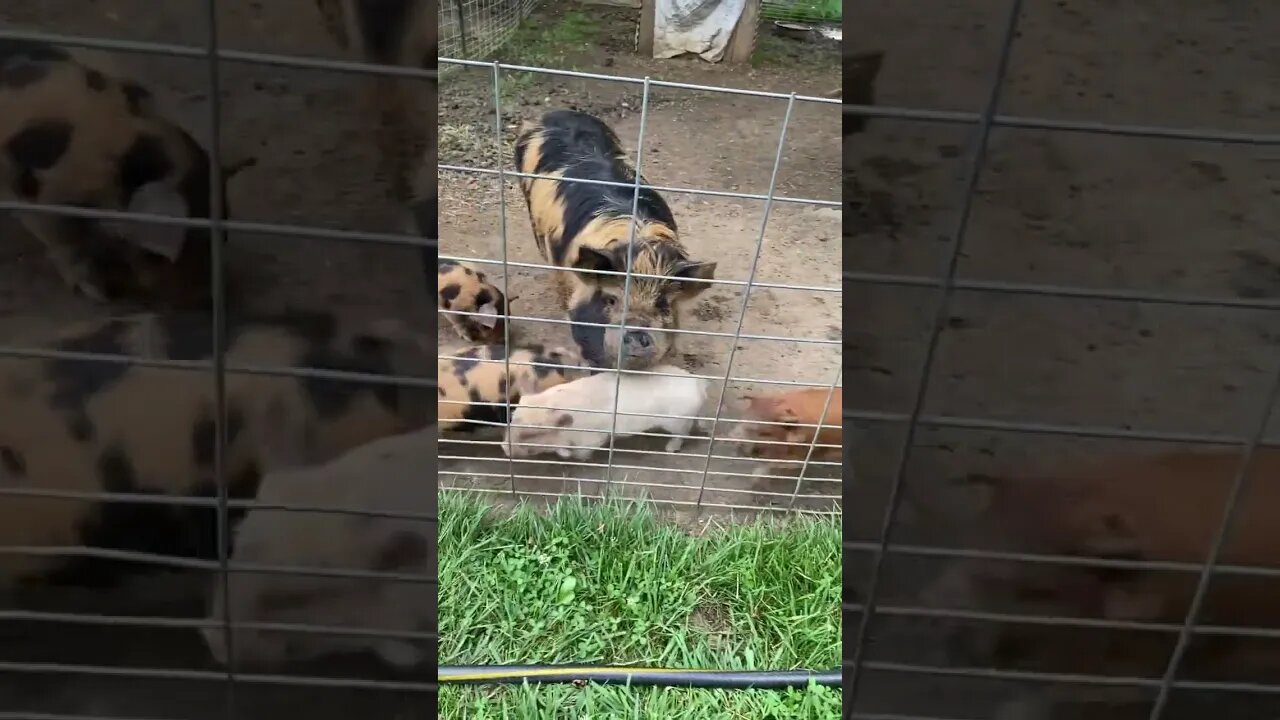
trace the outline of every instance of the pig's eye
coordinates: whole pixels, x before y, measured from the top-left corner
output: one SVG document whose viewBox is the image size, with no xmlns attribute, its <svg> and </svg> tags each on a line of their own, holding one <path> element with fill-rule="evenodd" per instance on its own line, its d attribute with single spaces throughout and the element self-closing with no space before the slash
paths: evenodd
<svg viewBox="0 0 1280 720">
<path fill-rule="evenodd" d="M 617 297 L 610 295 L 602 295 L 602 302 L 606 308 L 612 308 L 616 306 L 617 302 Z"/>
</svg>

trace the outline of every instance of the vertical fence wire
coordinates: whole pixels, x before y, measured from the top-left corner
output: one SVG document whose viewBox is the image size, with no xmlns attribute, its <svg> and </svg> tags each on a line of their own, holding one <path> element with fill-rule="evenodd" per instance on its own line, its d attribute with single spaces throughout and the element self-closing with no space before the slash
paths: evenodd
<svg viewBox="0 0 1280 720">
<path fill-rule="evenodd" d="M 1182 627 L 1162 677 L 1157 696 L 1148 720 L 1160 720 L 1167 705 L 1178 670 L 1189 645 L 1214 573 L 1240 508 L 1240 496 L 1249 478 L 1255 454 L 1270 423 L 1276 405 L 1280 398 L 1280 364 L 1278 364 L 1264 399 L 1265 403 L 1253 433 L 1243 451 L 1222 512 L 1222 519 L 1204 564 L 1198 575 L 1197 584 Z"/>
<path fill-rule="evenodd" d="M 976 130 L 961 206 L 952 234 L 951 244 L 927 345 L 916 381 L 912 407 L 898 455 L 895 471 L 880 530 L 880 536 L 865 591 L 866 597 L 858 624 L 850 675 L 847 680 L 849 699 L 844 708 L 845 720 L 851 716 L 856 702 L 868 637 L 897 510 L 903 499 L 903 488 L 916 434 L 919 428 L 942 333 L 946 326 L 948 311 L 971 214 L 987 153 L 987 148 L 1009 65 L 1020 19 L 1023 0 L 1011 0 L 1006 23 L 1002 34 L 998 60 L 979 125 Z"/>
<path fill-rule="evenodd" d="M 818 427 L 814 428 L 814 436 L 809 445 L 792 494 L 788 504 L 788 512 L 793 511 L 805 478 L 805 475 L 816 447 L 819 443 L 821 432 L 825 427 L 832 427 L 825 424 L 826 417 L 830 410 L 832 401 L 842 380 L 843 365 L 842 361 L 827 392 L 821 413 L 819 414 Z"/>
<path fill-rule="evenodd" d="M 499 222 L 501 242 L 503 279 L 503 307 L 496 309 L 503 318 L 504 338 L 504 376 L 506 381 L 503 387 L 504 409 L 508 423 L 512 417 L 511 399 L 512 385 L 510 357 L 512 351 L 510 322 L 508 317 L 510 301 L 508 251 L 508 234 L 506 210 L 506 179 L 502 161 L 504 145 L 501 92 L 501 66 L 496 60 L 492 65 L 495 118 L 495 147 L 498 159 L 496 176 L 499 202 Z M 508 472 L 510 479 L 512 500 L 518 500 L 518 494 L 516 487 L 514 457 L 508 451 Z"/>
<path fill-rule="evenodd" d="M 643 183 L 642 175 L 644 143 L 650 99 L 650 76 L 645 76 L 644 81 L 634 174 L 633 198 L 627 248 L 624 254 L 626 259 L 621 314 L 618 327 L 616 371 L 607 463 L 603 496 L 607 498 L 612 487 L 618 411 L 620 400 L 620 389 L 625 348 L 626 324 L 633 270 L 633 253 L 630 249 L 634 243 L 637 226 L 636 214 L 638 213 L 639 197 Z M 606 328 L 605 348 L 608 346 Z"/>
<path fill-rule="evenodd" d="M 215 540 L 217 544 L 218 578 L 214 585 L 227 601 L 222 603 L 222 627 L 226 652 L 224 714 L 225 720 L 234 720 L 236 716 L 236 658 L 231 605 L 229 564 L 230 538 L 227 477 L 225 468 L 227 415 L 226 409 L 225 324 L 225 303 L 223 243 L 225 231 L 221 224 L 223 220 L 223 174 L 221 144 L 222 111 L 221 96 L 221 69 L 219 53 L 218 0 L 206 0 L 207 74 L 210 124 L 209 151 L 210 198 L 209 231 L 211 278 L 212 369 L 214 385 L 214 479 L 217 495 Z"/>
<path fill-rule="evenodd" d="M 721 386 L 716 409 L 707 437 L 707 451 L 695 506 L 695 516 L 700 516 L 708 480 L 717 428 L 724 406 L 733 365 L 741 337 L 750 300 L 750 294 L 757 276 L 758 266 L 763 250 L 765 235 L 773 207 L 777 178 L 786 144 L 787 134 L 796 100 L 796 93 L 792 92 L 789 96 L 782 124 L 766 197 L 756 246 L 747 282 L 743 289 L 742 304 L 726 363 L 724 381 Z"/>
</svg>

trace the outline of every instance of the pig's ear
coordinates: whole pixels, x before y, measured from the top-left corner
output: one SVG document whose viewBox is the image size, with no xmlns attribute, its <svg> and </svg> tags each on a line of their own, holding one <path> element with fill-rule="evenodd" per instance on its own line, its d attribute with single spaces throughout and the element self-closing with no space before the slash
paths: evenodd
<svg viewBox="0 0 1280 720">
<path fill-rule="evenodd" d="M 557 427 L 563 428 L 573 426 L 573 417 L 571 413 L 567 412 L 559 412 L 553 420 L 553 424 Z"/>
<path fill-rule="evenodd" d="M 745 413 L 753 416 L 758 415 L 759 406 L 761 402 L 760 398 L 753 394 L 749 394 L 740 396 L 739 405 L 740 410 Z"/>
<path fill-rule="evenodd" d="M 799 417 L 794 408 L 789 405 L 784 404 L 776 406 L 776 417 L 780 422 L 793 423 L 799 422 Z"/>
<path fill-rule="evenodd" d="M 752 394 L 743 396 L 748 407 L 755 412 L 766 413 L 771 413 L 779 405 L 778 397 L 767 394 L 763 396 Z"/>
</svg>

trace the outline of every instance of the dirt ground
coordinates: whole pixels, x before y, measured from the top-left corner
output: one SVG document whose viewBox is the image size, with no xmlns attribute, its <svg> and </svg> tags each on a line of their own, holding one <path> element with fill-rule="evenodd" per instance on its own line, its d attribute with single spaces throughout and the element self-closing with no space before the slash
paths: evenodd
<svg viewBox="0 0 1280 720">
<path fill-rule="evenodd" d="M 677 455 L 661 455 L 662 439 L 645 438 L 619 442 L 610 476 L 606 451 L 584 465 L 528 460 L 510 465 L 498 449 L 467 439 L 444 444 L 442 483 L 509 493 L 513 483 L 520 493 L 602 492 L 604 478 L 612 478 L 611 492 L 670 500 L 685 509 L 696 502 L 741 508 L 791 505 L 797 482 L 786 477 L 752 479 L 753 461 L 733 458 L 733 444 L 717 442 L 708 468 L 706 439 L 689 440 Z M 715 66 L 693 58 L 647 62 L 631 53 L 634 13 L 596 8 L 584 12 L 566 4 L 540 10 L 529 22 L 538 34 L 519 34 L 503 53 L 514 63 L 701 84 L 818 95 L 837 88 L 838 46 L 768 38 L 754 69 Z M 787 102 L 783 100 L 651 87 L 641 170 L 654 185 L 767 195 Z M 441 165 L 510 169 L 510 147 L 517 122 L 555 108 L 575 108 L 606 118 L 634 156 L 640 124 L 643 87 L 602 81 L 514 73 L 502 79 L 503 148 L 496 150 L 492 72 L 459 68 L 443 77 L 440 96 Z M 840 293 L 753 287 L 742 333 L 811 341 L 744 339 L 738 344 L 722 417 L 736 417 L 742 393 L 794 389 L 750 381 L 775 380 L 830 386 L 839 370 Z M 502 261 L 502 202 L 509 261 L 540 264 L 524 203 L 513 181 L 500 198 L 496 176 L 441 171 L 441 254 Z M 756 282 L 838 289 L 840 208 L 779 202 L 772 204 L 756 274 Z M 747 281 L 764 219 L 764 201 L 670 193 L 666 195 L 693 256 L 718 260 L 717 279 Z M 795 104 L 774 192 L 781 197 L 838 201 L 838 105 Z M 715 285 L 698 298 L 686 316 L 683 329 L 733 334 L 742 312 L 743 286 Z M 565 317 L 553 297 L 550 270 L 514 268 L 506 281 L 518 315 L 559 320 Z M 731 338 L 682 336 L 675 362 L 694 373 L 723 378 L 731 350 Z M 796 506 L 827 511 L 838 498 L 838 465 L 831 463 L 810 468 Z M 513 323 L 513 342 L 541 342 L 572 347 L 567 325 L 525 321 Z M 439 338 L 442 348 L 459 347 L 459 338 L 442 322 Z M 714 418 L 722 384 L 716 383 L 701 415 Z M 704 468 L 708 470 L 707 491 L 699 498 Z M 715 434 L 722 437 L 733 425 L 721 422 Z M 501 264 L 489 266 L 502 286 Z"/>
<path fill-rule="evenodd" d="M 1275 298 L 1279 295 L 1280 149 L 1269 147 L 996 129 L 978 188 L 957 272 L 966 279 L 1230 298 Z M 1278 320 L 1274 312 L 957 291 L 950 304 L 923 408 L 924 415 L 1155 431 L 1247 436 L 1262 415 L 1265 390 L 1277 369 Z M 1026 4 L 999 111 L 1013 115 L 1243 132 L 1277 132 L 1280 43 L 1262 28 L 1280 24 L 1280 6 L 1233 2 L 1062 0 Z M 961 126 L 882 120 L 845 147 L 846 217 L 845 270 L 936 277 L 945 270 L 947 242 L 956 229 L 973 132 Z M 883 105 L 976 112 L 986 103 L 1008 2 L 934 2 L 924 14 L 918 4 L 846 4 L 848 43 L 887 51 L 876 102 Z M 975 498 L 949 487 L 948 481 L 974 472 L 1045 471 L 1104 453 L 1160 451 L 1169 445 L 966 428 L 924 427 L 915 439 L 893 542 L 957 547 Z M 911 410 L 937 302 L 935 289 L 849 283 L 844 355 L 858 410 L 900 417 Z M 905 716 L 993 717 L 1000 701 L 1038 685 L 895 671 L 882 664 L 862 681 L 857 711 Z M 852 461 L 857 480 L 846 484 L 845 523 L 859 539 L 877 540 L 903 437 L 901 423 L 867 421 L 854 426 Z M 951 665 L 936 625 L 899 616 L 875 618 L 868 660 Z M 1275 696 L 1224 693 L 1212 698 L 1177 691 L 1164 717 L 1207 717 L 1209 709 L 1234 718 L 1277 717 Z M 936 576 L 940 564 L 905 553 L 888 555 L 881 607 L 911 606 L 922 583 Z M 1044 668 L 1067 673 L 1105 673 L 1110 670 L 1097 655 L 1076 656 Z M 1053 717 L 1147 717 L 1148 708 L 1077 708 Z M 847 553 L 846 579 L 864 591 L 872 554 Z M 1160 677 L 1160 664 L 1140 674 Z"/>
<path fill-rule="evenodd" d="M 234 178 L 228 190 L 233 219 L 374 231 L 399 231 L 402 215 L 373 180 L 375 156 L 362 110 L 359 77 L 230 63 L 222 69 L 222 140 L 227 160 L 256 156 L 257 165 Z M 17 612 L 0 615 L 0 711 L 165 718 L 220 718 L 229 695 L 193 631 L 30 621 Z M 233 232 L 228 250 L 229 272 L 240 278 L 253 309 L 323 305 L 355 318 L 431 318 L 417 260 L 409 248 Z M 644 171 L 657 184 L 766 193 L 786 102 L 654 88 Z M 631 55 L 634 17 L 596 8 L 578 12 L 558 7 L 533 19 L 531 31 L 507 50 L 541 65 L 805 94 L 835 90 L 837 49 L 771 43 L 757 68 L 724 68 L 693 60 L 644 62 Z M 839 367 L 840 293 L 758 288 L 752 291 L 743 333 L 814 339 L 828 344 L 743 340 L 734 362 L 734 377 L 831 383 Z M 203 3 L 168 4 L 161 10 L 145 0 L 47 0 L 0 7 L 0 24 L 53 32 L 196 45 L 205 42 Z M 40 245 L 7 217 L 0 220 L 0 343 L 31 344 L 73 321 L 111 313 L 70 295 L 46 261 Z M 840 261 L 838 208 L 777 203 L 766 228 L 757 281 L 837 288 Z M 326 57 L 342 57 L 322 29 L 310 0 L 220 1 L 220 43 L 234 49 Z M 305 692 L 261 682 L 241 683 L 233 691 L 238 718 L 268 718 L 291 712 L 315 718 L 346 717 L 359 711 L 388 718 L 421 717 L 422 694 L 319 686 Z M 720 278 L 747 280 L 763 217 L 763 202 L 668 195 L 693 253 L 718 260 Z M 776 186 L 778 196 L 838 200 L 837 108 L 796 105 Z M 627 139 L 637 133 L 640 94 L 635 86 L 517 78 L 504 87 L 505 119 L 564 105 L 599 112 Z M 441 177 L 443 252 L 501 259 L 497 193 L 492 180 Z M 441 95 L 442 163 L 490 164 L 509 157 L 479 146 L 493 122 L 484 79 L 455 75 L 444 79 Z M 178 119 L 204 141 L 210 136 L 210 98 L 203 61 L 133 55 L 120 62 L 146 80 Z M 185 618 L 201 617 L 204 579 L 164 579 L 117 596 L 58 596 L 39 609 Z M 623 446 L 614 459 L 617 490 L 636 494 L 638 482 L 659 482 L 649 494 L 693 503 L 705 460 L 705 441 L 691 441 L 670 466 L 678 472 L 634 471 L 629 465 L 667 465 L 661 456 L 640 461 Z M 715 471 L 750 472 L 742 463 L 713 461 L 704 503 L 734 505 L 789 504 L 795 481 L 714 476 Z M 733 333 L 741 310 L 741 287 L 719 286 L 708 291 L 692 311 L 687 328 Z M 117 678 L 43 672 L 9 672 L 15 662 L 164 669 L 212 673 L 204 678 Z M 679 359 L 697 373 L 724 374 L 728 341 L 712 338 L 685 342 Z M 539 274 L 513 271 L 510 284 L 524 314 L 557 317 Z M 535 260 L 523 203 L 511 187 L 506 194 L 510 258 Z M 476 474 L 505 473 L 507 465 L 472 459 L 444 466 L 472 487 L 507 488 L 510 481 Z M 838 480 L 807 482 L 797 506 L 830 508 Z M 354 662 L 293 673 L 379 678 L 368 665 Z M 515 325 L 518 340 L 546 339 L 568 344 L 560 326 Z M 521 492 L 560 492 L 580 489 L 568 480 L 518 480 Z M 540 464 L 527 474 L 561 476 L 562 470 Z M 752 383 L 731 386 L 730 402 Z M 810 469 L 835 479 L 836 467 Z M 602 468 L 573 474 L 601 478 Z M 475 447 L 461 446 L 454 454 L 473 455 Z"/>
</svg>

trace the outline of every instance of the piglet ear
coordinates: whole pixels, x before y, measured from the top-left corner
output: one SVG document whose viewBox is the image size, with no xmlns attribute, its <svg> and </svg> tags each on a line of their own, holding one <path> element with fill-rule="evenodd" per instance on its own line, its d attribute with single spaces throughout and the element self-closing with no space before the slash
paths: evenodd
<svg viewBox="0 0 1280 720">
<path fill-rule="evenodd" d="M 492 329 L 496 327 L 498 321 L 499 311 L 493 303 L 487 303 L 477 308 L 478 316 L 470 316 L 480 325 L 488 329 Z"/>
<path fill-rule="evenodd" d="M 181 225 L 129 221 L 110 223 L 110 230 L 125 240 L 172 262 L 180 255 L 185 241 L 186 228 Z M 129 212 L 184 218 L 189 217 L 189 209 L 185 200 L 175 187 L 165 182 L 155 182 L 138 187 L 125 210 Z"/>
<path fill-rule="evenodd" d="M 751 395 L 742 396 L 746 406 L 752 413 L 772 413 L 777 404 L 776 398 L 768 395 L 763 396 Z"/>
</svg>

